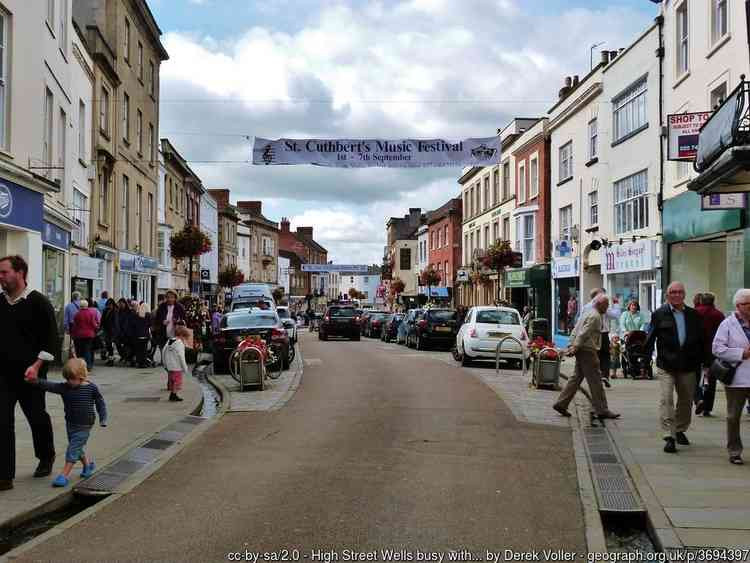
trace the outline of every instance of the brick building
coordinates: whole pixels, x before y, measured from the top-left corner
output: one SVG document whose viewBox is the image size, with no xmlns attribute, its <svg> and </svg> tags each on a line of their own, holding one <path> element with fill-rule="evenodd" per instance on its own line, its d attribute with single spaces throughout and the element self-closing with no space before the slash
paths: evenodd
<svg viewBox="0 0 750 563">
<path fill-rule="evenodd" d="M 428 233 L 427 242 L 429 249 L 428 257 L 429 265 L 440 273 L 441 277 L 440 287 L 453 288 L 457 270 L 461 265 L 462 254 L 461 243 L 462 221 L 462 198 L 453 198 L 439 208 L 431 212 L 427 216 Z"/>
<path fill-rule="evenodd" d="M 316 294 L 325 301 L 327 276 L 325 273 L 319 274 L 313 274 L 301 271 L 301 264 L 327 264 L 327 250 L 313 239 L 313 227 L 299 227 L 293 232 L 290 228 L 290 221 L 286 218 L 282 218 L 280 225 L 279 240 L 280 255 L 290 258 L 293 271 L 290 275 L 290 301 L 297 301 L 308 296 L 315 298 Z M 295 267 L 296 262 L 300 264 L 299 268 Z M 290 255 L 296 255 L 296 260 Z"/>
</svg>

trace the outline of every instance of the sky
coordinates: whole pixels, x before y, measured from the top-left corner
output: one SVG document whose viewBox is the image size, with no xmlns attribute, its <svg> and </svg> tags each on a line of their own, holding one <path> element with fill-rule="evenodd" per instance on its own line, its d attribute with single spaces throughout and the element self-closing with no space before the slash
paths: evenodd
<svg viewBox="0 0 750 563">
<path fill-rule="evenodd" d="M 648 0 L 317 0 L 147 0 L 161 29 L 170 59 L 162 64 L 160 136 L 169 138 L 209 188 L 231 188 L 232 200 L 262 200 L 264 215 L 275 221 L 288 216 L 293 227 L 314 226 L 314 238 L 329 250 L 328 259 L 340 264 L 381 263 L 385 241 L 385 224 L 390 216 L 403 216 L 411 206 L 431 211 L 459 194 L 459 169 L 341 169 L 306 166 L 250 166 L 252 138 L 459 138 L 492 136 L 515 117 L 542 117 L 554 103 L 565 76 L 588 73 L 591 44 L 606 41 L 600 49 L 614 50 L 628 45 L 653 22 L 659 6 Z"/>
</svg>

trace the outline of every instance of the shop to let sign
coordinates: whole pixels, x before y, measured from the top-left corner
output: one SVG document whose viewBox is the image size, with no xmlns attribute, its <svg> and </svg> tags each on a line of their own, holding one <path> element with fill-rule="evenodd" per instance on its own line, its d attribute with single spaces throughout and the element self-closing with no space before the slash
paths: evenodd
<svg viewBox="0 0 750 563">
<path fill-rule="evenodd" d="M 697 153 L 699 136 L 699 130 L 711 115 L 711 112 L 696 112 L 692 113 L 670 114 L 667 121 L 668 131 L 668 160 L 683 161 L 694 161 Z"/>
</svg>

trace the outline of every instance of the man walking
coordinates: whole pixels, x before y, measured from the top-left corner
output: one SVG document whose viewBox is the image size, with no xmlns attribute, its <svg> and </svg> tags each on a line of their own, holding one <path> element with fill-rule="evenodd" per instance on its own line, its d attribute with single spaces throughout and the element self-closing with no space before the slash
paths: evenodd
<svg viewBox="0 0 750 563">
<path fill-rule="evenodd" d="M 18 401 L 31 427 L 35 455 L 40 461 L 33 477 L 44 477 L 50 475 L 55 457 L 52 424 L 46 409 L 45 392 L 24 382 L 25 377 L 46 379 L 47 363 L 54 359 L 52 353 L 57 343 L 57 327 L 53 307 L 47 298 L 39 292 L 28 288 L 26 282 L 28 267 L 24 259 L 18 255 L 0 258 L 0 286 L 3 290 L 0 296 L 0 356 L 5 364 L 0 372 L 0 490 L 12 489 L 15 476 L 15 406 Z"/>
<path fill-rule="evenodd" d="M 657 350 L 657 373 L 661 388 L 660 415 L 665 441 L 664 451 L 668 453 L 677 453 L 676 444 L 689 445 L 689 441 L 685 433 L 689 427 L 691 420 L 693 396 L 696 384 L 696 373 L 701 367 L 705 354 L 703 325 L 699 314 L 692 308 L 685 305 L 685 287 L 680 281 L 671 282 L 667 289 L 667 303 L 655 311 L 652 316 L 646 346 L 646 352 L 651 358 L 655 345 Z M 674 399 L 675 390 L 677 394 L 677 405 L 675 410 Z"/>
<path fill-rule="evenodd" d="M 608 309 L 609 303 L 607 296 L 602 293 L 593 298 L 593 306 L 587 313 L 582 315 L 571 334 L 571 340 L 572 344 L 569 348 L 569 354 L 575 356 L 575 374 L 569 380 L 553 407 L 560 414 L 567 417 L 571 416 L 568 406 L 578 390 L 583 380 L 587 381 L 591 394 L 592 407 L 597 416 L 601 419 L 615 419 L 621 416 L 609 410 L 600 372 L 599 357 L 599 351 L 601 347 L 602 329 L 602 317 Z"/>
<path fill-rule="evenodd" d="M 715 307 L 715 295 L 709 292 L 701 294 L 701 304 L 695 308 L 702 320 L 704 335 L 704 351 L 703 368 L 696 373 L 695 407 L 695 414 L 710 418 L 714 404 L 716 388 L 716 382 L 714 378 L 706 377 L 707 383 L 704 389 L 701 383 L 704 373 L 713 362 L 712 344 L 719 326 L 724 319 L 724 314 Z"/>
<path fill-rule="evenodd" d="M 79 291 L 74 291 L 71 295 L 71 302 L 66 305 L 64 309 L 63 324 L 64 333 L 69 337 L 69 344 L 71 352 L 70 356 L 73 356 L 74 345 L 72 337 L 70 337 L 71 330 L 75 316 L 80 309 L 80 299 L 81 295 Z"/>
<path fill-rule="evenodd" d="M 606 387 L 611 387 L 609 380 L 611 359 L 610 344 L 610 321 L 614 321 L 617 327 L 622 311 L 616 298 L 611 305 L 602 316 L 602 332 L 601 345 L 598 353 L 601 376 L 603 382 Z M 582 316 L 586 315 L 588 312 L 594 308 L 594 303 L 598 295 L 606 295 L 606 290 L 602 288 L 596 288 L 591 291 L 590 295 L 591 301 L 584 306 L 582 312 Z"/>
</svg>

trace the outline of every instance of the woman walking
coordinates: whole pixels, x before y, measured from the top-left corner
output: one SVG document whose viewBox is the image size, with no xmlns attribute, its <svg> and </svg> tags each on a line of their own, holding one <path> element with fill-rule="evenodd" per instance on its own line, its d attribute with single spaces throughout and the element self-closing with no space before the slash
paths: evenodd
<svg viewBox="0 0 750 563">
<path fill-rule="evenodd" d="M 746 401 L 750 399 L 750 288 L 737 290 L 734 297 L 735 312 L 727 316 L 720 324 L 712 344 L 712 352 L 715 357 L 737 366 L 734 376 L 729 384 L 725 384 L 725 393 L 727 405 L 727 446 L 730 464 L 743 465 L 742 455 L 743 447 L 740 435 L 740 422 L 743 408 Z"/>
<path fill-rule="evenodd" d="M 93 351 L 92 347 L 94 339 L 99 328 L 99 318 L 95 310 L 89 307 L 87 300 L 81 300 L 79 304 L 80 310 L 74 315 L 71 331 L 71 337 L 73 338 L 77 357 L 85 360 L 87 368 L 90 372 L 93 367 Z"/>
<path fill-rule="evenodd" d="M 641 313 L 639 304 L 637 300 L 631 300 L 628 305 L 626 311 L 620 316 L 620 332 L 624 339 L 631 331 L 643 331 L 646 324 L 645 316 Z"/>
<path fill-rule="evenodd" d="M 139 303 L 136 314 L 133 319 L 133 335 L 135 350 L 136 366 L 141 369 L 148 367 L 146 361 L 146 355 L 147 347 L 150 337 L 150 332 L 151 320 L 149 311 L 145 303 Z"/>
</svg>

